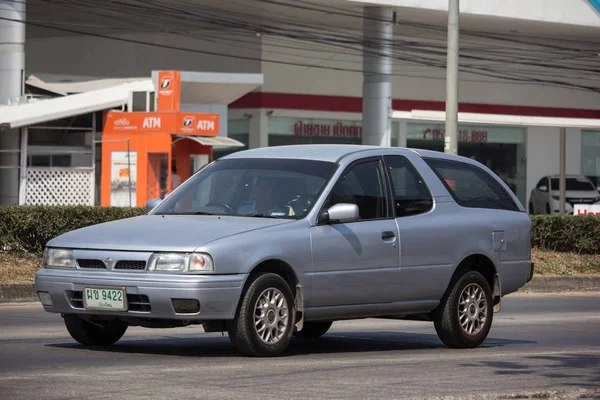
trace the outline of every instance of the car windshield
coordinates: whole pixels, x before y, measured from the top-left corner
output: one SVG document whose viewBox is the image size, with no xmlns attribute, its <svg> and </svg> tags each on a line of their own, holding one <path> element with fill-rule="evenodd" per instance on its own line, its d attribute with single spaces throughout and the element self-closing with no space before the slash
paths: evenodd
<svg viewBox="0 0 600 400">
<path fill-rule="evenodd" d="M 271 218 L 301 219 L 307 215 L 337 167 L 336 163 L 308 160 L 284 159 L 223 159 L 215 162 L 193 176 L 156 208 L 153 214 L 164 215 L 226 215 Z"/>
<path fill-rule="evenodd" d="M 585 178 L 566 178 L 566 191 L 595 191 L 595 188 L 589 180 Z M 559 190 L 559 178 L 551 178 L 551 190 Z"/>
</svg>

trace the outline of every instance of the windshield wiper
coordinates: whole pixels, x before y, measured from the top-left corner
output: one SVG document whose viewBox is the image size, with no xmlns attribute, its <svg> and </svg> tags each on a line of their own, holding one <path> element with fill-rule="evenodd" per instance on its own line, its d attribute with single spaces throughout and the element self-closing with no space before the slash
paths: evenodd
<svg viewBox="0 0 600 400">
<path fill-rule="evenodd" d="M 282 217 L 284 217 L 284 215 L 279 216 L 264 214 L 259 213 L 256 213 L 252 214 L 247 214 L 239 215 L 237 216 L 246 217 L 250 217 L 269 218 L 278 219 Z"/>
<path fill-rule="evenodd" d="M 170 213 L 156 214 L 159 215 L 225 215 L 223 214 L 218 214 L 200 211 L 195 211 L 191 212 L 186 212 L 174 213 Z"/>
</svg>

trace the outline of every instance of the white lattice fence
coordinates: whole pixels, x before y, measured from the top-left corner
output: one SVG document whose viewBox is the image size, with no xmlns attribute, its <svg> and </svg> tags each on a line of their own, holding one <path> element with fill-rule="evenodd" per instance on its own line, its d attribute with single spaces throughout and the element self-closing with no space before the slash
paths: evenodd
<svg viewBox="0 0 600 400">
<path fill-rule="evenodd" d="M 79 168 L 75 169 L 67 168 L 33 168 L 29 167 L 27 170 L 26 205 L 94 205 L 93 191 L 94 187 L 94 180 L 93 169 L 89 168 Z"/>
</svg>

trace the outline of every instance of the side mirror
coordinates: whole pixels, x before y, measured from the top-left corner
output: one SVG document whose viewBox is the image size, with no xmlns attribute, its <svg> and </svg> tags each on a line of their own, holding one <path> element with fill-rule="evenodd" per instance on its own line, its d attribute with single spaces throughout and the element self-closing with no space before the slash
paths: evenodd
<svg viewBox="0 0 600 400">
<path fill-rule="evenodd" d="M 146 211 L 148 212 L 152 210 L 154 208 L 161 203 L 162 200 L 158 198 L 152 198 L 154 199 L 149 199 L 146 204 Z"/>
<path fill-rule="evenodd" d="M 541 192 L 548 192 L 548 187 L 544 185 L 545 186 L 540 186 L 539 189 Z"/>
<path fill-rule="evenodd" d="M 321 218 L 321 222 L 326 223 L 340 223 L 356 221 L 360 218 L 359 213 L 359 209 L 356 204 L 344 203 L 340 203 L 331 207 L 323 213 Z"/>
</svg>

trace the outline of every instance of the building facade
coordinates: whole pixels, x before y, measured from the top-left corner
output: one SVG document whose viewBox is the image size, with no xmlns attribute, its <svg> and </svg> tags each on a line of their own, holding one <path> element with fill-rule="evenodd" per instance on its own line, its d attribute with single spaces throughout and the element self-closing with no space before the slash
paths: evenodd
<svg viewBox="0 0 600 400">
<path fill-rule="evenodd" d="M 156 25 L 136 31 L 136 19 L 124 12 L 115 19 L 47 5 L 27 4 L 27 9 L 60 27 L 60 21 L 71 18 L 81 23 L 92 18 L 99 27 L 104 23 L 108 27 L 91 32 L 75 32 L 26 25 L 25 76 L 32 74 L 53 82 L 148 76 L 151 70 L 168 69 L 195 71 L 263 73 L 264 85 L 228 106 L 226 134 L 251 148 L 304 143 L 374 143 L 444 151 L 444 123 L 427 121 L 392 119 L 391 111 L 431 110 L 442 111 L 445 107 L 445 52 L 447 0 L 390 0 L 356 1 L 328 0 L 298 8 L 291 1 L 272 6 L 257 2 L 240 12 L 235 1 L 217 5 L 199 0 L 181 10 L 200 22 L 199 8 L 214 20 L 226 19 L 232 27 L 208 25 L 177 30 L 184 22 L 168 15 L 157 17 L 164 31 Z M 600 85 L 592 78 L 600 66 L 600 13 L 589 0 L 544 0 L 491 2 L 480 0 L 461 0 L 461 72 L 459 76 L 459 111 L 490 114 L 600 119 Z M 530 191 L 542 176 L 559 173 L 559 127 L 459 124 L 459 154 L 479 160 L 499 174 L 526 205 Z M 567 128 L 566 173 L 600 177 L 600 129 Z M 372 83 L 365 72 L 369 65 L 391 64 L 381 82 Z M 390 108 L 383 116 L 369 117 L 365 126 L 364 104 Z"/>
</svg>

